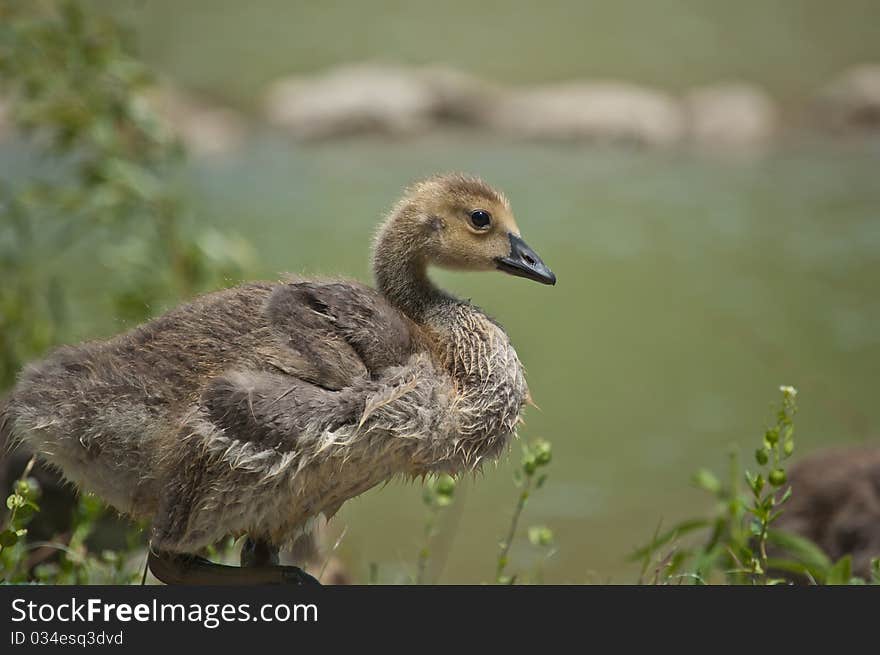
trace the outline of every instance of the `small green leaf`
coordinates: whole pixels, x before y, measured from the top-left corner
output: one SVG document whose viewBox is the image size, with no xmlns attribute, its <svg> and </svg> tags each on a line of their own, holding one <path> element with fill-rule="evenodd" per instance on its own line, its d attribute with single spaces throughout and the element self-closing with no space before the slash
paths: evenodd
<svg viewBox="0 0 880 655">
<path fill-rule="evenodd" d="M 755 475 L 747 471 L 746 470 L 745 476 L 750 489 L 756 497 L 760 495 L 765 483 L 762 474 Z"/>
<path fill-rule="evenodd" d="M 825 581 L 826 585 L 844 585 L 849 584 L 852 577 L 852 559 L 851 555 L 846 555 L 838 560 L 828 571 Z"/>
<path fill-rule="evenodd" d="M 7 529 L 0 532 L 0 545 L 4 548 L 10 547 L 14 545 L 18 542 L 19 538 L 18 534 L 14 530 Z"/>
<path fill-rule="evenodd" d="M 783 494 L 778 501 L 780 505 L 788 501 L 790 498 L 792 494 L 792 488 L 790 485 Z"/>
<path fill-rule="evenodd" d="M 659 548 L 679 537 L 694 531 L 711 526 L 711 522 L 704 519 L 694 519 L 696 520 L 685 521 L 678 524 L 669 530 L 657 536 L 647 545 L 639 548 L 629 555 L 628 561 L 637 561 L 642 559 L 647 555 L 655 551 Z"/>
<path fill-rule="evenodd" d="M 822 580 L 821 572 L 818 572 L 805 564 L 799 561 L 788 559 L 770 557 L 767 561 L 768 569 L 778 572 L 787 572 L 807 579 Z"/>
<path fill-rule="evenodd" d="M 693 481 L 696 486 L 716 495 L 721 489 L 721 484 L 717 477 L 710 471 L 706 469 L 700 469 L 694 476 Z"/>
<path fill-rule="evenodd" d="M 16 513 L 15 522 L 19 524 L 27 522 L 33 515 L 35 511 L 33 504 L 28 502 L 27 504 L 19 508 Z"/>
</svg>

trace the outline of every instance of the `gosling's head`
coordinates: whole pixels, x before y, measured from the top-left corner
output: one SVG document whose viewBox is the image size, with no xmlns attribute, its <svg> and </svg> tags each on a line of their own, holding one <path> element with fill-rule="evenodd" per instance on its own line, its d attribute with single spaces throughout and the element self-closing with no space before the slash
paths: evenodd
<svg viewBox="0 0 880 655">
<path fill-rule="evenodd" d="M 412 185 L 392 212 L 379 234 L 377 250 L 390 240 L 397 242 L 396 256 L 406 256 L 424 266 L 434 265 L 448 269 L 477 271 L 496 270 L 548 284 L 555 284 L 557 278 L 538 255 L 523 241 L 506 196 L 478 178 L 459 174 L 447 174 L 432 177 Z"/>
</svg>

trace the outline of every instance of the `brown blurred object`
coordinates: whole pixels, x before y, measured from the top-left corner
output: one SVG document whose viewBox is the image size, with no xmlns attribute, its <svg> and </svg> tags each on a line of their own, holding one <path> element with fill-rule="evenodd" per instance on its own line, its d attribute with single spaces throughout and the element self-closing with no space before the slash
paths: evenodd
<svg viewBox="0 0 880 655">
<path fill-rule="evenodd" d="M 405 136 L 423 132 L 433 126 L 434 104 L 430 86 L 416 70 L 398 66 L 365 63 L 339 67 L 314 75 L 288 77 L 273 83 L 267 92 L 264 103 L 266 118 L 271 124 L 282 128 L 295 137 L 307 140 L 328 138 L 366 133 L 374 133 L 389 136 Z"/>
<path fill-rule="evenodd" d="M 509 138 L 556 142 L 633 144 L 652 148 L 691 144 L 704 150 L 722 153 L 756 153 L 775 145 L 784 125 L 779 106 L 765 89 L 748 81 L 719 81 L 691 90 L 681 98 L 652 87 L 622 80 L 573 80 L 529 86 L 505 86 L 444 66 L 416 66 L 363 62 L 280 79 L 269 86 L 262 103 L 267 122 L 302 140 L 323 140 L 355 135 L 377 135 L 396 138 L 409 137 L 452 126 L 467 126 Z M 864 64 L 843 72 L 816 95 L 813 128 L 822 127 L 841 134 L 880 130 L 880 64 Z"/>
<path fill-rule="evenodd" d="M 497 84 L 446 66 L 436 65 L 422 68 L 418 72 L 430 89 L 433 105 L 432 113 L 437 121 L 444 124 L 483 127 L 489 122 L 493 110 L 497 103 L 503 100 L 504 89 Z"/>
<path fill-rule="evenodd" d="M 880 446 L 828 449 L 812 455 L 792 466 L 789 472 L 789 481 L 793 491 L 790 501 L 776 524 L 778 528 L 804 536 L 815 542 L 833 561 L 850 553 L 853 558 L 853 574 L 870 580 L 870 559 L 880 556 Z"/>
<path fill-rule="evenodd" d="M 208 158 L 226 155 L 238 150 L 244 142 L 247 134 L 247 124 L 245 118 L 233 109 L 214 103 L 206 98 L 192 92 L 183 90 L 168 82 L 163 82 L 145 92 L 144 98 L 149 107 L 159 115 L 192 155 L 202 158 Z"/>
<path fill-rule="evenodd" d="M 490 118 L 490 129 L 517 138 L 557 141 L 580 141 L 606 143 L 620 143 L 653 146 L 673 145 L 680 141 L 684 131 L 684 119 L 679 102 L 670 96 L 650 88 L 622 82 L 570 82 L 512 90 L 495 106 Z"/>
<path fill-rule="evenodd" d="M 688 137 L 693 144 L 704 150 L 734 152 L 752 152 L 763 149 L 772 143 L 778 128 L 778 119 L 776 106 L 768 94 L 758 86 L 743 82 L 726 82 L 693 89 L 685 96 L 684 102 L 688 125 Z"/>
<path fill-rule="evenodd" d="M 816 115 L 822 126 L 838 133 L 861 133 L 880 130 L 880 64 L 865 64 L 848 69 L 841 74 L 820 91 L 816 100 Z"/>
<path fill-rule="evenodd" d="M 507 88 L 443 66 L 413 67 L 385 64 L 361 63 L 338 67 L 310 75 L 283 78 L 270 86 L 264 100 L 264 112 L 269 123 L 300 139 L 317 140 L 360 134 L 375 134 L 391 137 L 407 137 L 450 126 L 468 126 L 519 139 L 627 143 L 656 146 L 678 143 L 685 131 L 680 103 L 670 95 L 650 88 L 623 82 L 581 81 L 531 87 Z"/>
<path fill-rule="evenodd" d="M 494 100 L 501 94 L 499 88 L 471 75 L 442 66 L 414 67 L 365 62 L 338 67 L 306 76 L 291 76 L 278 80 L 269 87 L 264 99 L 264 112 L 269 123 L 302 140 L 316 140 L 363 134 L 377 134 L 389 137 L 406 137 L 423 133 L 442 125 L 479 125 L 485 122 Z"/>
</svg>

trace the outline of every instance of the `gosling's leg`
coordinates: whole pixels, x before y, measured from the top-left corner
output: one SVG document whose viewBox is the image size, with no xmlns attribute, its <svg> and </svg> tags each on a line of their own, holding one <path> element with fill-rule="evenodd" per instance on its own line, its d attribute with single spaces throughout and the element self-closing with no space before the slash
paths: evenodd
<svg viewBox="0 0 880 655">
<path fill-rule="evenodd" d="M 218 564 L 193 555 L 151 550 L 148 559 L 149 568 L 155 577 L 167 584 L 194 585 L 236 585 L 295 584 L 320 584 L 316 579 L 295 566 L 280 566 L 271 564 L 272 557 L 277 563 L 277 551 L 257 542 L 252 546 L 244 544 L 249 553 L 254 552 L 269 559 L 268 563 L 259 563 L 243 550 L 242 561 L 245 566 L 237 567 Z M 247 563 L 254 560 L 253 566 Z"/>
<path fill-rule="evenodd" d="M 294 566 L 280 566 L 279 548 L 262 539 L 257 539 L 247 536 L 242 546 L 240 559 L 241 567 L 247 570 L 269 570 L 284 571 L 284 584 L 320 584 L 318 580 L 298 567 Z"/>
<path fill-rule="evenodd" d="M 278 566 L 280 561 L 278 548 L 269 544 L 266 540 L 257 539 L 247 536 L 242 546 L 240 558 L 241 567 Z"/>
</svg>

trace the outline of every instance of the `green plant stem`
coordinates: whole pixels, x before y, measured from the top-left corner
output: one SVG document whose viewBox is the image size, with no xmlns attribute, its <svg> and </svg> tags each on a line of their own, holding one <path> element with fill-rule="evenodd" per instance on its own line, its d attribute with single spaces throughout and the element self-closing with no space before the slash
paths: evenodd
<svg viewBox="0 0 880 655">
<path fill-rule="evenodd" d="M 511 522 L 507 536 L 502 545 L 498 558 L 496 572 L 496 582 L 501 582 L 508 560 L 508 554 L 517 530 L 519 520 L 530 494 L 532 487 L 533 475 L 526 475 L 524 487 L 520 495 L 512 517 Z"/>
<path fill-rule="evenodd" d="M 429 512 L 424 531 L 424 546 L 420 549 L 417 561 L 417 571 L 415 581 L 416 585 L 424 584 L 428 563 L 430 556 L 430 543 L 434 533 L 437 514 L 437 506 L 432 506 Z"/>
<path fill-rule="evenodd" d="M 449 509 L 446 524 L 440 532 L 440 544 L 435 543 L 439 540 L 434 538 L 435 545 L 433 552 L 433 583 L 437 584 L 443 574 L 454 541 L 458 533 L 466 500 L 467 486 L 459 483 L 456 489 L 455 501 Z"/>
<path fill-rule="evenodd" d="M 27 479 L 35 464 L 36 458 L 34 455 L 27 463 L 22 473 L 16 482 L 16 488 L 18 483 Z M 18 510 L 18 506 L 14 506 L 10 511 L 5 527 L 11 527 L 15 525 L 15 521 Z"/>
</svg>

